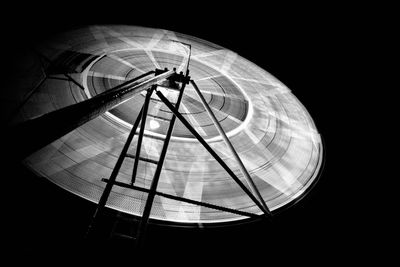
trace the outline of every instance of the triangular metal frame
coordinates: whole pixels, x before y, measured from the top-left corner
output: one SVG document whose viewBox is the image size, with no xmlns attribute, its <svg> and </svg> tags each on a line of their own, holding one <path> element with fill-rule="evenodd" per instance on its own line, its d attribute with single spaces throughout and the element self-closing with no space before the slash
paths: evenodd
<svg viewBox="0 0 400 267">
<path fill-rule="evenodd" d="M 144 104 L 135 122 L 124 146 L 121 152 L 115 167 L 109 179 L 104 178 L 101 180 L 107 183 L 88 229 L 87 235 L 90 233 L 99 215 L 105 207 L 113 185 L 148 193 L 144 210 L 140 220 L 138 231 L 135 238 L 137 247 L 140 246 L 146 231 L 150 215 L 153 202 L 156 195 L 163 197 L 223 211 L 253 218 L 271 218 L 271 213 L 269 209 L 233 146 L 213 113 L 204 98 L 194 81 L 190 80 L 188 69 L 184 77 L 182 73 L 179 75 L 175 75 L 175 79 L 179 80 L 182 84 L 178 98 L 175 106 L 157 89 L 157 85 L 153 85 L 147 92 Z M 160 192 L 156 192 L 164 160 L 167 152 L 170 139 L 171 138 L 176 118 L 178 118 L 182 123 L 227 172 L 241 188 L 260 209 L 264 215 L 260 215 L 220 206 L 212 204 L 171 195 Z M 153 178 L 150 189 L 142 188 L 134 185 L 140 156 L 140 152 L 150 98 L 154 90 L 159 98 L 173 113 L 160 156 L 157 166 Z M 182 99 L 185 87 L 189 82 L 192 84 L 205 108 L 221 136 L 231 152 L 239 166 L 244 177 L 250 188 L 250 191 L 235 174 L 183 116 L 179 111 L 179 106 Z M 132 175 L 132 179 L 130 184 L 128 184 L 116 181 L 119 170 L 125 157 L 131 157 L 135 159 Z M 127 153 L 140 121 L 141 123 L 138 139 L 138 143 L 135 157 Z"/>
</svg>

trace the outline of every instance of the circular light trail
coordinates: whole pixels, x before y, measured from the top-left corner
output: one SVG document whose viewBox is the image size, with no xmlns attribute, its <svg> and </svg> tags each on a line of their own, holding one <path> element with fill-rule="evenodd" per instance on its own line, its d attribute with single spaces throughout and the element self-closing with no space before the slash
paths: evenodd
<svg viewBox="0 0 400 267">
<path fill-rule="evenodd" d="M 51 60 L 71 67 L 70 76 L 83 86 L 84 91 L 71 80 L 58 78 L 57 74 L 46 80 L 22 111 L 25 118 L 34 117 L 87 99 L 110 89 L 128 80 L 155 69 L 176 68 L 178 72 L 185 71 L 189 48 L 178 42 L 191 44 L 190 76 L 195 81 L 246 167 L 270 210 L 274 211 L 295 201 L 315 182 L 322 160 L 322 141 L 312 119 L 305 108 L 284 84 L 267 72 L 234 52 L 202 39 L 166 30 L 129 26 L 91 26 L 59 35 L 41 47 L 40 52 Z M 144 94 L 139 95 L 85 124 L 26 158 L 23 163 L 32 170 L 72 193 L 97 203 L 105 186 L 101 179 L 109 177 L 121 150 L 144 101 Z M 177 119 L 161 174 L 158 191 L 169 194 L 261 215 L 261 211 L 190 132 Z M 246 183 L 236 162 L 217 131 L 191 84 L 186 87 L 180 108 L 182 114 L 242 181 Z M 163 221 L 183 223 L 218 223 L 242 220 L 242 216 L 156 196 L 151 212 L 151 218 Z M 140 156 L 157 162 L 172 113 L 154 93 L 151 98 Z M 143 211 L 147 193 L 114 186 L 107 205 L 114 209 L 140 216 Z M 135 185 L 149 189 L 156 168 L 155 164 L 149 161 L 140 161 Z M 134 159 L 126 158 L 117 179 L 121 182 L 130 183 Z M 172 103 L 177 97 L 177 91 L 164 88 L 163 93 Z M 128 151 L 135 155 L 137 135 Z"/>
</svg>

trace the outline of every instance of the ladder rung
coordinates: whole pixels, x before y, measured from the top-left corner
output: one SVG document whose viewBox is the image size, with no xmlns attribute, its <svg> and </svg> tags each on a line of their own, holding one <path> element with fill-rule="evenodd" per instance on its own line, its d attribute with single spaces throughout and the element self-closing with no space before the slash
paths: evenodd
<svg viewBox="0 0 400 267">
<path fill-rule="evenodd" d="M 144 137 L 151 139 L 153 139 L 163 141 L 165 140 L 165 138 L 161 136 L 157 136 L 148 134 L 144 134 Z"/>
<path fill-rule="evenodd" d="M 162 100 L 154 98 L 150 99 L 157 102 L 165 103 L 162 101 Z M 174 107 L 176 104 L 175 102 L 171 102 L 171 103 Z"/>
<path fill-rule="evenodd" d="M 169 122 L 170 122 L 171 119 L 169 119 L 158 116 L 150 114 L 148 114 L 148 116 L 154 118 L 162 120 Z"/>
<path fill-rule="evenodd" d="M 181 88 L 167 87 L 163 87 L 169 90 L 176 91 L 180 92 L 181 90 Z"/>
<path fill-rule="evenodd" d="M 139 156 L 139 160 L 141 160 L 149 163 L 158 164 L 158 161 L 153 160 L 151 159 L 140 157 Z M 127 157 L 135 159 L 135 155 L 134 155 L 127 153 L 126 156 Z"/>
</svg>

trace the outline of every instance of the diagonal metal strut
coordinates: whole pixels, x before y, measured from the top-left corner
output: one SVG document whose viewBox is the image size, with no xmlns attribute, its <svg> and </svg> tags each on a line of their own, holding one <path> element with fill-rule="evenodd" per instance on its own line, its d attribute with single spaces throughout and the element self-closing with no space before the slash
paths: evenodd
<svg viewBox="0 0 400 267">
<path fill-rule="evenodd" d="M 264 208 L 264 207 L 260 202 L 249 190 L 240 180 L 226 164 L 218 155 L 207 143 L 197 132 L 190 124 L 180 113 L 177 108 L 175 108 L 163 94 L 159 91 L 155 92 L 158 96 L 164 103 L 185 126 L 196 138 L 208 151 L 219 163 L 228 173 L 236 182 L 242 189 L 253 201 L 269 218 L 270 212 Z"/>
<path fill-rule="evenodd" d="M 190 81 L 199 97 L 201 101 L 207 112 L 211 118 L 220 135 L 223 139 L 226 144 L 233 155 L 237 163 L 253 194 L 256 195 L 260 202 L 264 208 L 264 212 L 266 211 L 267 215 L 271 215 L 270 211 L 259 191 L 243 163 L 235 149 L 224 131 L 221 125 L 215 116 L 193 79 Z"/>
</svg>

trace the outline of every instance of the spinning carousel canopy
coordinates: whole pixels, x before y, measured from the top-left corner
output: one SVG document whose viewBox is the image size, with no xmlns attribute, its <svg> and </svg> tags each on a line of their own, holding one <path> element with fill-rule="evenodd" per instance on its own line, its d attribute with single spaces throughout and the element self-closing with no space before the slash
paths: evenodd
<svg viewBox="0 0 400 267">
<path fill-rule="evenodd" d="M 36 65 L 47 77 L 40 83 L 43 75 L 33 76 L 31 84 L 40 84 L 22 107 L 17 117 L 21 120 L 27 120 L 91 98 L 147 72 L 166 68 L 184 72 L 190 55 L 190 74 L 234 147 L 268 207 L 272 211 L 290 204 L 302 196 L 315 181 L 322 162 L 322 146 L 321 139 L 311 117 L 305 108 L 284 84 L 267 72 L 234 52 L 202 39 L 166 30 L 127 26 L 91 26 L 59 35 L 40 45 Z M 101 179 L 109 177 L 130 131 L 140 111 L 145 99 L 144 91 L 37 151 L 24 160 L 24 164 L 36 173 L 63 188 L 90 201 L 98 202 L 105 186 Z M 263 214 L 259 208 L 181 122 L 177 119 L 171 138 L 158 185 L 157 191 L 176 196 L 252 213 Z M 150 187 L 172 113 L 156 95 L 152 94 L 149 106 L 141 152 L 135 185 L 146 188 Z M 187 84 L 179 110 L 184 117 L 217 153 L 245 185 L 245 179 L 234 157 L 213 123 L 192 84 Z M 183 223 L 216 223 L 237 221 L 247 218 L 243 216 L 162 197 L 157 195 L 149 217 L 163 221 Z M 127 213 L 141 216 L 148 193 L 114 186 L 107 202 L 108 207 Z M 117 177 L 117 181 L 127 183 L 131 180 L 134 159 L 126 158 Z M 173 104 L 176 100 L 179 92 L 160 85 L 159 89 Z M 137 134 L 127 153 L 135 154 L 137 142 Z"/>
</svg>

